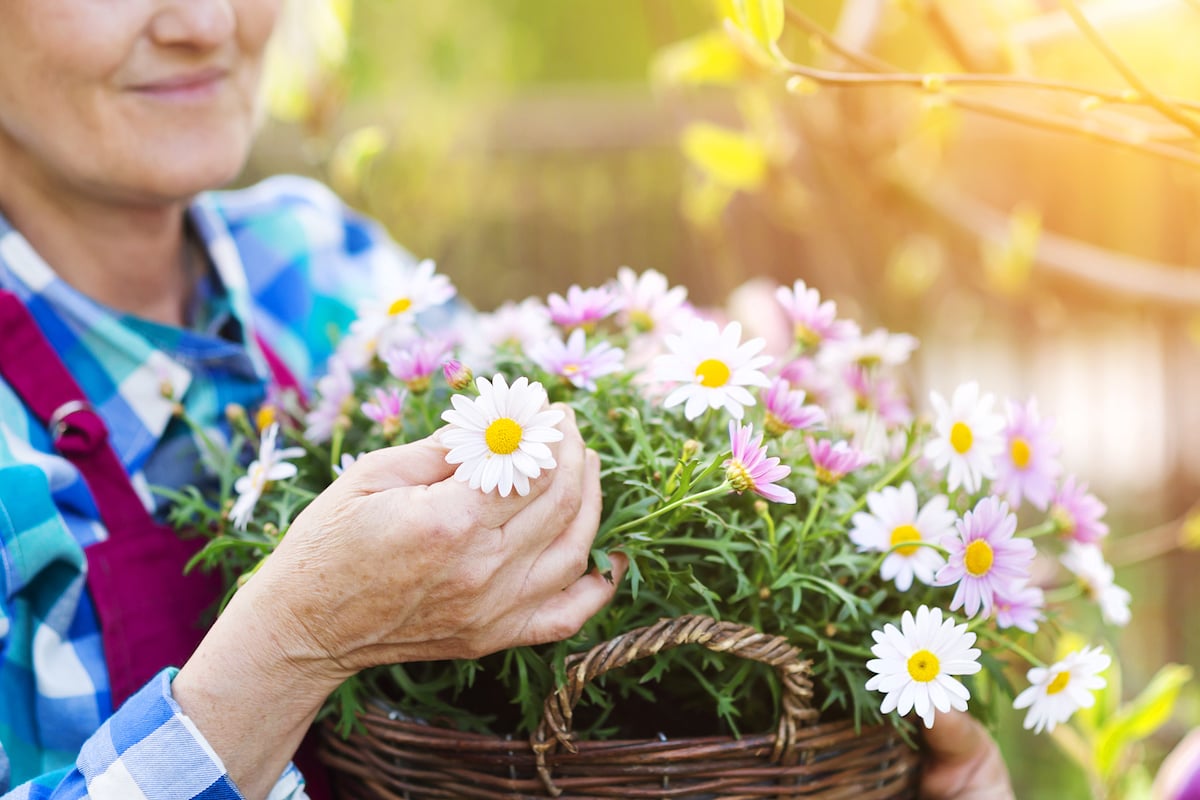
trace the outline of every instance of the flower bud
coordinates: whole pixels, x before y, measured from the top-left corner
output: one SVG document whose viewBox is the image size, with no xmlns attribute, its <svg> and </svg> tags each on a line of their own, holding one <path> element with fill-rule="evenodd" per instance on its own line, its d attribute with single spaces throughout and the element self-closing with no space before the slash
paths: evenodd
<svg viewBox="0 0 1200 800">
<path fill-rule="evenodd" d="M 462 363 L 456 359 L 449 359 L 443 366 L 443 372 L 448 385 L 455 391 L 460 391 L 466 389 L 471 385 L 473 378 L 471 370 Z"/>
<path fill-rule="evenodd" d="M 702 447 L 701 443 L 693 439 L 689 439 L 684 442 L 681 456 L 681 460 L 688 461 L 695 457 Z"/>
<path fill-rule="evenodd" d="M 236 424 L 246 419 L 246 410 L 242 405 L 235 403 L 230 403 L 226 405 L 224 412 L 227 421 L 232 424 Z"/>
</svg>

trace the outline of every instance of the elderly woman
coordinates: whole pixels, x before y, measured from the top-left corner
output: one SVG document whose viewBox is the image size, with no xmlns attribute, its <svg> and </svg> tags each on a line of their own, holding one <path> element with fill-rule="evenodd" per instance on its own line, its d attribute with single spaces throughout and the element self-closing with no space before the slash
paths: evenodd
<svg viewBox="0 0 1200 800">
<path fill-rule="evenodd" d="M 194 622 L 213 597 L 204 579 L 183 578 L 181 567 L 194 547 L 160 524 L 163 508 L 146 487 L 194 482 L 198 455 L 193 437 L 171 409 L 178 402 L 204 427 L 218 428 L 227 403 L 256 404 L 271 383 L 306 385 L 329 352 L 328 324 L 346 325 L 356 302 L 382 273 L 412 268 L 406 254 L 316 184 L 281 178 L 238 193 L 203 194 L 238 175 L 253 137 L 262 51 L 276 21 L 278 0 L 3 0 L 0 8 L 0 589 L 0 793 L 19 798 L 302 798 L 302 780 L 288 763 L 326 695 L 355 670 L 382 663 L 472 656 L 568 636 L 612 596 L 612 582 L 584 568 L 599 516 L 598 465 L 568 418 L 557 469 L 538 479 L 527 497 L 487 497 L 454 480 L 436 438 L 364 456 L 294 522 L 286 539 L 198 643 Z"/>
</svg>

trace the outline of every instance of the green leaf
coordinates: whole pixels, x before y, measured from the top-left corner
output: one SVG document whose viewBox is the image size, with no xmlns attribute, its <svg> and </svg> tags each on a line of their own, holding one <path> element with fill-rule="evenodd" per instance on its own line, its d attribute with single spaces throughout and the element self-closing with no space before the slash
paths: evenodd
<svg viewBox="0 0 1200 800">
<path fill-rule="evenodd" d="M 768 54 L 777 52 L 776 43 L 784 30 L 785 12 L 784 0 L 733 0 L 733 7 L 736 15 L 735 24 L 750 35 Z"/>
<path fill-rule="evenodd" d="M 688 159 L 711 178 L 716 184 L 730 189 L 750 191 L 760 186 L 765 178 L 767 166 L 767 156 L 762 144 L 750 135 L 708 123 L 693 123 L 684 130 L 682 141 L 683 152 Z"/>
<path fill-rule="evenodd" d="M 1193 671 L 1189 665 L 1167 664 L 1151 680 L 1148 686 L 1132 701 L 1121 709 L 1102 728 L 1095 744 L 1095 759 L 1102 777 L 1109 778 L 1122 762 L 1122 756 L 1128 747 L 1152 734 L 1169 719 L 1177 701 L 1181 688 L 1192 679 Z"/>
<path fill-rule="evenodd" d="M 674 85 L 721 85 L 732 84 L 744 75 L 746 63 L 739 50 L 723 31 L 713 31 L 668 46 L 657 54 L 651 68 L 652 81 L 657 84 Z"/>
</svg>

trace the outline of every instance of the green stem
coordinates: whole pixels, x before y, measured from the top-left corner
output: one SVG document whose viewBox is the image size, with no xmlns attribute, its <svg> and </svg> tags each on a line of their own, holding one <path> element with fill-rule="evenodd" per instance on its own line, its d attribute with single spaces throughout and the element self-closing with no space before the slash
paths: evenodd
<svg viewBox="0 0 1200 800">
<path fill-rule="evenodd" d="M 1055 533 L 1059 530 L 1059 524 L 1053 519 L 1048 519 L 1041 523 L 1022 530 L 1016 533 L 1016 537 L 1023 537 L 1031 539 Z"/>
<path fill-rule="evenodd" d="M 330 474 L 332 479 L 336 479 L 337 474 L 334 470 L 335 466 L 339 465 L 344 438 L 345 430 L 342 426 L 335 423 L 332 434 Z"/>
<path fill-rule="evenodd" d="M 1012 641 L 996 633 L 989 628 L 968 626 L 970 630 L 1017 655 L 1033 666 L 1042 667 L 1046 666 L 1044 662 L 1024 648 Z M 976 622 L 981 625 L 985 624 L 986 620 L 981 619 Z"/>
<path fill-rule="evenodd" d="M 728 481 L 724 481 L 717 486 L 679 499 L 663 506 L 643 516 L 620 525 L 610 530 L 608 534 L 617 534 L 646 523 L 660 516 L 676 509 L 686 504 L 699 502 L 713 496 L 731 491 L 731 487 Z"/>
<path fill-rule="evenodd" d="M 882 478 L 878 481 L 853 504 L 842 516 L 839 520 L 839 525 L 845 525 L 850 518 L 866 504 L 868 495 L 879 491 L 905 472 L 921 455 L 920 449 L 910 453 Z"/>
<path fill-rule="evenodd" d="M 1046 604 L 1067 602 L 1083 595 L 1083 584 L 1078 581 L 1072 583 L 1061 587 L 1057 589 L 1045 592 L 1044 599 Z"/>
<path fill-rule="evenodd" d="M 868 659 L 876 657 L 868 648 L 842 643 L 832 639 L 823 639 L 820 643 L 833 649 L 853 655 Z"/>
<path fill-rule="evenodd" d="M 317 493 L 295 486 L 287 482 L 272 483 L 272 488 L 276 488 L 283 492 L 292 494 L 308 502 L 310 502 L 317 497 Z"/>
<path fill-rule="evenodd" d="M 802 541 L 806 539 L 815 521 L 817 515 L 823 503 L 825 497 L 828 492 L 828 486 L 822 485 L 818 487 L 817 493 L 810 508 L 803 528 L 797 540 Z"/>
</svg>

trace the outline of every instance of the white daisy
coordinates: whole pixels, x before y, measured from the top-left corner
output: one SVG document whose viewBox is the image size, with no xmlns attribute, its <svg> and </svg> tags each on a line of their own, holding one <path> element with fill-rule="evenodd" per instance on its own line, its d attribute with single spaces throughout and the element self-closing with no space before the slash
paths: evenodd
<svg viewBox="0 0 1200 800">
<path fill-rule="evenodd" d="M 1130 605 L 1131 593 L 1114 583 L 1114 568 L 1106 562 L 1099 546 L 1071 541 L 1060 559 L 1062 564 L 1077 577 L 1084 586 L 1088 596 L 1100 606 L 1103 619 L 1107 624 L 1125 626 L 1131 619 Z"/>
<path fill-rule="evenodd" d="M 384 285 L 376 287 L 373 297 L 359 304 L 358 318 L 352 326 L 352 334 L 361 347 L 373 354 L 403 344 L 407 335 L 411 332 L 417 315 L 426 310 L 443 304 L 455 296 L 456 290 L 447 276 L 435 273 L 435 263 L 427 258 L 412 269 L 389 271 Z"/>
<path fill-rule="evenodd" d="M 880 712 L 886 714 L 895 710 L 904 716 L 914 709 L 927 728 L 933 726 L 935 711 L 966 710 L 970 692 L 952 675 L 976 674 L 981 668 L 978 662 L 980 651 L 972 647 L 977 636 L 967 631 L 967 624 L 955 625 L 952 617 L 943 620 L 941 609 L 923 606 L 918 609 L 915 619 L 910 611 L 903 612 L 900 630 L 889 622 L 882 631 L 872 631 L 876 643 L 871 650 L 878 657 L 867 662 L 866 667 L 876 674 L 867 681 L 866 689 L 885 693 Z"/>
<path fill-rule="evenodd" d="M 1111 659 L 1097 646 L 1073 653 L 1048 668 L 1036 667 L 1029 670 L 1026 676 L 1031 685 L 1019 694 L 1014 701 L 1014 709 L 1029 708 L 1023 724 L 1025 729 L 1034 729 L 1036 734 L 1046 730 L 1053 731 L 1056 725 L 1069 719 L 1077 709 L 1091 707 L 1095 700 L 1093 692 L 1104 687 L 1107 680 L 1099 675 L 1110 666 Z"/>
<path fill-rule="evenodd" d="M 902 545 L 885 557 L 879 570 L 883 580 L 894 580 L 898 590 L 907 591 L 912 585 L 914 576 L 924 584 L 931 585 L 936 571 L 945 563 L 944 558 L 933 548 L 905 542 L 928 542 L 936 544 L 944 537 L 953 534 L 956 514 L 948 508 L 948 499 L 941 494 L 932 498 L 920 509 L 916 491 L 912 482 L 905 482 L 900 488 L 889 486 L 867 495 L 867 505 L 870 513 L 860 512 L 854 514 L 849 536 L 860 552 L 884 552 L 897 545 Z"/>
<path fill-rule="evenodd" d="M 840 364 L 855 364 L 863 367 L 894 366 L 906 363 L 919 345 L 919 341 L 911 335 L 902 333 L 893 333 L 881 328 L 868 334 L 849 337 L 841 341 L 833 342 L 823 351 L 820 357 L 823 363 L 833 366 Z"/>
<path fill-rule="evenodd" d="M 996 459 L 1005 447 L 1002 432 L 1005 425 L 1004 417 L 992 411 L 995 398 L 991 393 L 980 396 L 979 385 L 974 381 L 957 386 L 950 404 L 936 391 L 930 395 L 936 414 L 935 437 L 925 448 L 925 457 L 931 460 L 938 471 L 949 469 L 947 480 L 948 489 L 953 492 L 960 486 L 972 493 L 978 491 L 984 478 L 995 477 Z"/>
<path fill-rule="evenodd" d="M 288 479 L 297 474 L 297 467 L 285 460 L 301 456 L 306 452 L 301 447 L 293 447 L 276 450 L 276 442 L 279 430 L 279 423 L 273 423 L 263 432 L 257 459 L 251 462 L 247 469 L 247 474 L 238 478 L 233 486 L 238 496 L 229 513 L 229 517 L 239 530 L 244 530 L 250 519 L 257 503 L 269 482 Z"/>
<path fill-rule="evenodd" d="M 760 368 L 772 362 L 772 357 L 756 355 L 765 347 L 765 340 L 755 339 L 740 344 L 741 324 L 731 321 L 722 331 L 715 322 L 697 319 L 687 323 L 678 335 L 667 335 L 665 342 L 670 352 L 655 359 L 655 380 L 681 384 L 668 394 L 664 402 L 666 409 L 685 402 L 684 413 L 688 420 L 696 419 L 707 409 L 725 408 L 734 419 L 740 420 L 744 414 L 744 408 L 755 404 L 755 399 L 745 387 L 750 386 L 767 387 L 770 382 Z"/>
<path fill-rule="evenodd" d="M 556 409 L 546 409 L 547 396 L 540 382 L 530 383 L 526 377 L 518 377 L 510 387 L 502 375 L 497 374 L 491 382 L 482 377 L 475 379 L 480 395 L 473 399 L 458 394 L 450 398 L 455 409 L 444 411 L 441 418 L 451 426 L 441 433 L 441 441 L 450 448 L 445 461 L 459 465 L 453 477 L 487 493 L 496 488 L 501 497 L 507 497 L 514 488 L 521 497 L 529 493 L 531 479 L 557 465 L 547 444 L 563 440 L 563 433 L 553 426 L 563 419 L 565 413 Z"/>
</svg>

